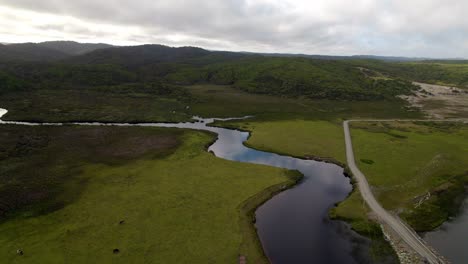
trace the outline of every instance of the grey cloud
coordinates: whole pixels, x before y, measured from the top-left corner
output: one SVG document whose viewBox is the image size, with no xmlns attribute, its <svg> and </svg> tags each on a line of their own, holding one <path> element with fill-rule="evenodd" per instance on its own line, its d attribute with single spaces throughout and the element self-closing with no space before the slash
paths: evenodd
<svg viewBox="0 0 468 264">
<path fill-rule="evenodd" d="M 122 26 L 133 26 L 142 29 L 138 34 L 128 34 L 128 40 L 136 42 L 161 42 L 172 45 L 198 45 L 210 48 L 280 52 L 343 54 L 355 54 L 372 53 L 380 55 L 393 55 L 447 57 L 468 57 L 468 17 L 464 13 L 468 8 L 468 2 L 463 0 L 393 0 L 360 0 L 352 1 L 338 0 L 318 1 L 294 0 L 277 1 L 271 0 L 200 0 L 196 1 L 184 0 L 102 0 L 98 1 L 92 0 L 63 1 L 57 0 L 0 0 L 0 5 L 30 10 L 43 13 L 71 16 L 95 24 L 103 23 Z M 44 30 L 63 30 L 64 34 L 75 35 L 109 36 L 109 42 L 113 42 L 111 34 L 64 23 L 56 25 L 42 25 L 36 28 Z M 176 34 L 188 37 L 181 40 L 174 40 L 169 37 Z"/>
</svg>

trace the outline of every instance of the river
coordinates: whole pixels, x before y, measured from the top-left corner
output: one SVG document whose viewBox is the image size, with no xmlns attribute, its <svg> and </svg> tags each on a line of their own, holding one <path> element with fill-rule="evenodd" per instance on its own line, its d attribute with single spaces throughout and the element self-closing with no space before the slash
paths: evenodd
<svg viewBox="0 0 468 264">
<path fill-rule="evenodd" d="M 343 222 L 329 220 L 328 213 L 330 208 L 347 197 L 352 188 L 349 178 L 344 177 L 343 168 L 333 164 L 289 157 L 255 150 L 242 145 L 249 138 L 249 133 L 235 130 L 206 126 L 214 119 L 201 119 L 199 123 L 163 124 L 150 124 L 158 126 L 186 128 L 213 131 L 218 134 L 218 140 L 208 148 L 217 156 L 229 160 L 266 165 L 300 171 L 304 176 L 302 182 L 296 186 L 277 195 L 258 208 L 256 212 L 256 225 L 258 233 L 266 254 L 272 263 L 365 263 L 370 261 L 367 259 L 368 241 L 354 232 Z"/>
<path fill-rule="evenodd" d="M 218 134 L 218 138 L 208 149 L 217 156 L 229 160 L 267 165 L 300 171 L 304 175 L 304 179 L 296 186 L 275 196 L 256 210 L 256 228 L 264 250 L 271 262 L 275 264 L 288 263 L 367 263 L 372 262 L 368 259 L 369 241 L 350 230 L 349 226 L 343 222 L 330 220 L 328 216 L 329 209 L 346 198 L 352 188 L 349 178 L 344 177 L 342 168 L 333 164 L 309 160 L 304 160 L 276 154 L 254 150 L 243 145 L 250 133 L 234 130 L 209 126 L 214 120 L 230 120 L 228 119 L 209 119 L 195 118 L 198 122 L 188 123 L 146 123 L 138 124 L 116 123 L 111 124 L 95 123 L 70 123 L 76 125 L 135 126 L 173 127 L 211 131 Z M 468 200 L 466 200 L 459 216 L 445 223 L 438 229 L 424 234 L 424 239 L 439 252 L 455 264 L 467 263 L 468 253 L 466 246 L 468 235 Z M 40 123 L 4 121 L 0 120 L 0 124 L 33 125 L 48 125 L 52 126 L 63 125 L 62 123 Z M 8 111 L 0 108 L 0 118 Z"/>
<path fill-rule="evenodd" d="M 255 150 L 242 145 L 249 138 L 249 133 L 236 130 L 207 126 L 216 119 L 206 119 L 196 118 L 197 122 L 187 123 L 152 123 L 136 124 L 116 123 L 112 124 L 94 123 L 71 123 L 75 125 L 137 126 L 170 127 L 193 129 L 210 131 L 218 134 L 218 139 L 207 149 L 217 156 L 228 160 L 266 165 L 300 171 L 304 176 L 303 180 L 296 186 L 275 196 L 256 210 L 256 228 L 263 247 L 266 254 L 272 263 L 293 263 L 297 264 L 306 263 L 368 263 L 369 240 L 360 236 L 350 229 L 348 225 L 343 222 L 330 220 L 328 216 L 329 209 L 347 197 L 352 188 L 349 178 L 344 177 L 343 168 L 333 164 L 310 160 L 306 160 Z M 33 125 L 64 125 L 61 123 L 47 123 L 13 122 L 0 120 L 0 124 Z M 0 119 L 7 111 L 0 108 Z"/>
</svg>

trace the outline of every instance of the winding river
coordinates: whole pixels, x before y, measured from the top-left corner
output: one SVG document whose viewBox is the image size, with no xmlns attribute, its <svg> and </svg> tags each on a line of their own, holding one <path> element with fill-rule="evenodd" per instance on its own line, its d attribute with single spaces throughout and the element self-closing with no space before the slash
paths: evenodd
<svg viewBox="0 0 468 264">
<path fill-rule="evenodd" d="M 342 168 L 337 165 L 310 160 L 306 160 L 255 150 L 242 145 L 249 138 L 249 133 L 235 130 L 209 126 L 215 120 L 229 120 L 233 118 L 223 119 L 205 119 L 194 117 L 197 122 L 187 123 L 143 123 L 139 124 L 117 123 L 66 123 L 70 125 L 109 126 L 170 127 L 211 131 L 218 134 L 218 139 L 207 149 L 219 157 L 229 160 L 266 165 L 300 171 L 304 176 L 303 180 L 296 186 L 275 196 L 256 210 L 256 228 L 266 255 L 273 264 L 290 263 L 298 264 L 305 263 L 351 263 L 371 263 L 369 256 L 369 247 L 370 241 L 355 233 L 344 222 L 330 220 L 328 216 L 329 209 L 339 202 L 345 199 L 352 189 L 349 178 L 344 177 Z M 454 263 L 465 263 L 468 258 L 468 251 L 464 250 L 468 229 L 468 200 L 466 200 L 461 214 L 454 220 L 444 223 L 439 229 L 425 234 L 424 239 L 441 253 L 450 259 Z M 62 123 L 43 123 L 2 121 L 1 117 L 8 111 L 0 108 L 0 124 L 29 125 L 47 125 L 54 126 L 65 125 Z"/>
<path fill-rule="evenodd" d="M 344 176 L 342 167 L 332 164 L 289 157 L 255 150 L 242 145 L 250 137 L 248 132 L 208 126 L 212 122 L 216 120 L 230 120 L 228 119 L 209 119 L 195 118 L 198 122 L 188 123 L 146 123 L 138 124 L 116 123 L 111 124 L 97 123 L 70 123 L 74 125 L 129 126 L 171 127 L 211 131 L 218 134 L 218 138 L 209 148 L 215 155 L 228 160 L 266 165 L 300 171 L 304 175 L 304 179 L 296 186 L 275 196 L 256 210 L 256 228 L 265 252 L 272 263 L 324 263 L 367 263 L 369 241 L 350 230 L 349 226 L 343 222 L 330 220 L 328 216 L 329 209 L 339 202 L 345 199 L 352 189 L 349 179 Z M 0 120 L 0 124 L 31 125 L 65 125 L 61 123 L 40 123 L 5 121 Z M 7 111 L 0 108 L 0 119 Z"/>
<path fill-rule="evenodd" d="M 342 167 L 332 164 L 289 157 L 255 150 L 242 145 L 250 137 L 248 132 L 208 126 L 215 119 L 199 119 L 198 123 L 160 124 L 147 124 L 153 126 L 186 128 L 211 131 L 218 134 L 218 140 L 208 148 L 217 156 L 229 160 L 267 165 L 294 170 L 299 170 L 304 176 L 302 182 L 293 188 L 280 193 L 258 208 L 256 212 L 256 225 L 258 233 L 266 254 L 272 263 L 367 263 L 368 241 L 355 233 L 343 222 L 330 220 L 328 216 L 329 209 L 337 203 L 345 199 L 352 189 L 349 179 L 344 176 Z"/>
</svg>

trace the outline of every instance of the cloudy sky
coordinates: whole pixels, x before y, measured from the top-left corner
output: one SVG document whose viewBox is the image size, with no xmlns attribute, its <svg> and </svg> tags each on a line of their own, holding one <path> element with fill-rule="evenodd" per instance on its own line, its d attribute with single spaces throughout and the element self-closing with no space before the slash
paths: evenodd
<svg viewBox="0 0 468 264">
<path fill-rule="evenodd" d="M 404 56 L 443 57 L 468 57 L 468 0 L 462 0 L 194 0 L 0 0 L 0 42 L 36 42 L 50 40 L 72 40 L 84 42 L 103 42 L 120 45 L 131 45 L 147 43 L 156 43 L 174 46 L 199 46 L 209 49 L 243 51 L 296 53 L 342 55 L 365 54 Z"/>
</svg>

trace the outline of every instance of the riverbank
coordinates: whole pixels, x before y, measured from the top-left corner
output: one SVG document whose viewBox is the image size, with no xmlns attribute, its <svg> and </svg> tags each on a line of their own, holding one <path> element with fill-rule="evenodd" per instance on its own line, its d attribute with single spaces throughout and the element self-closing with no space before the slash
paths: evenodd
<svg viewBox="0 0 468 264">
<path fill-rule="evenodd" d="M 331 240 L 327 234 L 326 238 L 330 241 L 326 244 L 320 243 L 327 249 L 335 248 L 339 243 L 346 247 L 347 240 L 339 236 L 328 226 L 318 223 L 322 222 L 323 216 L 321 212 L 331 204 L 344 198 L 349 191 L 346 182 L 342 176 L 337 174 L 341 170 L 332 166 L 304 160 L 297 159 L 265 152 L 260 152 L 243 147 L 242 143 L 247 139 L 247 133 L 242 133 L 237 131 L 222 129 L 212 129 L 205 126 L 208 120 L 202 120 L 202 122 L 192 123 L 170 124 L 165 123 L 155 124 L 141 124 L 136 126 L 158 126 L 200 129 L 218 132 L 218 140 L 208 148 L 209 151 L 214 151 L 218 156 L 241 161 L 257 163 L 291 169 L 296 168 L 301 168 L 300 170 L 309 174 L 317 175 L 315 171 L 321 171 L 326 168 L 329 172 L 329 176 L 324 175 L 322 176 L 327 178 L 326 183 L 331 184 L 329 187 L 323 186 L 321 189 L 319 186 L 324 185 L 315 177 L 310 179 L 301 187 L 308 186 L 301 192 L 312 193 L 322 193 L 318 196 L 331 200 L 330 202 L 314 203 L 313 208 L 305 211 L 308 215 L 307 220 L 311 215 L 317 222 L 312 229 L 308 221 L 305 226 L 299 226 L 302 234 L 307 234 L 302 238 L 298 240 L 294 236 L 292 237 L 300 243 L 294 248 L 300 248 L 303 244 L 304 238 L 315 242 L 316 237 L 311 232 L 309 235 L 310 230 L 327 230 L 333 238 Z M 318 257 L 322 257 L 330 258 L 328 254 L 323 255 L 323 251 L 316 252 L 310 255 L 310 251 L 300 251 L 309 259 Z M 38 126 L 33 128 L 47 129 L 49 128 L 62 129 L 66 129 L 71 127 L 58 124 L 49 124 L 49 126 Z M 89 126 L 102 129 L 107 128 L 109 124 L 104 124 L 95 123 L 91 124 L 81 124 L 83 129 Z M 351 255 L 345 252 L 334 255 L 347 261 L 351 261 Z M 330 182 L 330 176 L 337 177 L 336 183 Z M 270 253 L 283 254 L 283 249 L 277 252 L 271 250 Z M 281 186 L 282 191 L 286 190 L 287 185 L 283 183 Z M 306 204 L 310 204 L 308 201 L 316 200 L 310 198 L 305 199 Z M 262 227 L 260 226 L 261 232 L 270 232 Z M 132 126 L 125 124 L 115 124 L 119 127 L 124 126 Z M 294 178 L 293 184 L 298 181 L 297 174 Z M 310 191 L 312 186 L 312 189 L 319 187 L 321 190 Z M 291 252 L 285 251 L 284 253 L 292 257 Z M 335 192 L 326 191 L 331 187 Z M 293 200 L 294 205 L 300 201 Z M 265 219 L 275 219 L 280 220 L 280 218 L 268 218 Z M 295 188 L 292 193 L 297 192 Z M 30 124 L 24 122 L 20 124 Z M 287 197 L 283 193 L 282 197 Z M 282 224 L 280 228 L 286 226 Z M 255 231 L 253 237 L 256 238 Z M 138 127 L 132 127 L 134 130 Z M 325 167 L 320 169 L 321 165 Z M 303 211 L 302 207 L 298 208 Z"/>
<path fill-rule="evenodd" d="M 461 210 L 456 216 L 445 223 L 435 230 L 424 234 L 424 239 L 448 259 L 454 264 L 461 263 L 465 263 L 468 258 L 468 253 L 466 250 L 466 237 L 468 237 L 468 216 L 468 196 Z"/>
<path fill-rule="evenodd" d="M 395 206 L 389 208 L 401 214 L 404 219 L 415 229 L 419 231 L 433 230 L 453 216 L 459 207 L 458 201 L 462 201 L 463 180 L 463 170 L 457 173 L 457 169 L 465 168 L 467 163 L 456 158 L 464 155 L 458 142 L 466 142 L 466 135 L 462 132 L 457 131 L 456 126 L 451 128 L 430 123 L 426 124 L 421 123 L 413 125 L 420 128 L 413 131 L 399 125 L 395 128 L 385 127 L 378 129 L 353 126 L 353 137 L 356 130 L 368 131 L 361 134 L 354 144 L 358 155 L 367 150 L 381 151 L 380 154 L 374 153 L 364 154 L 357 158 L 358 166 L 365 169 L 382 167 L 370 176 L 372 185 L 377 194 L 379 201 L 383 200 L 384 206 Z M 244 120 L 242 121 L 228 122 L 227 126 L 251 131 L 251 136 L 245 144 L 254 148 L 300 157 L 304 154 L 309 144 L 323 144 L 320 138 L 322 122 L 306 121 L 300 122 L 311 122 L 308 126 L 302 124 L 295 130 L 293 122 Z M 355 230 L 362 234 L 376 238 L 386 245 L 380 227 L 369 219 L 369 211 L 362 200 L 358 191 L 355 188 L 348 198 L 331 210 L 331 217 L 349 222 Z M 290 149 L 286 154 L 281 146 L 289 142 L 283 138 L 295 135 L 297 129 L 302 129 L 301 133 L 316 141 L 307 144 L 289 145 Z M 417 190 L 408 188 L 415 185 L 414 180 L 429 171 L 436 165 L 440 167 L 431 175 L 426 175 Z M 381 193 L 391 186 L 394 192 L 403 192 L 403 196 Z M 433 152 L 448 144 L 459 145 L 454 148 L 444 147 L 445 154 Z M 323 147 L 315 153 L 324 153 L 336 150 L 336 145 L 332 148 Z M 377 179 L 396 179 L 390 186 Z M 341 138 L 337 137 L 328 145 L 335 145 L 341 144 Z M 411 163 L 416 160 L 420 163 L 415 167 Z M 394 203 L 394 199 L 400 199 L 403 203 Z M 336 133 L 341 132 L 341 127 L 336 127 Z M 393 150 L 393 146 L 398 146 L 403 149 Z M 333 129 L 333 122 L 326 126 Z M 268 133 L 270 137 L 258 137 Z M 340 156 L 339 152 L 330 156 Z M 392 154 L 390 153 L 405 153 L 402 155 Z M 427 198 L 427 189 L 431 195 Z M 401 131 L 409 135 L 401 135 Z M 388 160 L 389 154 L 393 160 Z M 377 247 L 375 252 L 381 251 Z M 415 209 L 416 204 L 421 204 Z M 397 124 L 399 122 L 387 122 Z M 395 178 L 395 174 L 400 178 Z"/>
<path fill-rule="evenodd" d="M 346 161 L 344 147 L 344 138 L 340 129 L 341 125 L 337 122 L 314 120 L 298 120 L 262 121 L 248 120 L 236 120 L 225 122 L 214 122 L 213 126 L 229 128 L 249 132 L 250 136 L 244 145 L 254 149 L 304 159 L 308 159 L 333 163 L 345 168 Z"/>
<path fill-rule="evenodd" d="M 11 146 L 18 146 L 14 138 L 5 136 L 6 129 L 14 129 L 16 136 L 37 141 L 36 134 L 44 136 L 54 132 L 44 149 L 36 144 L 32 151 L 24 157 L 24 163 L 36 160 L 41 164 L 41 174 L 48 175 L 49 165 L 42 161 L 47 157 L 62 157 L 67 162 L 59 166 L 66 176 L 70 166 L 74 167 L 76 183 L 84 187 L 76 198 L 68 201 L 65 207 L 53 207 L 47 214 L 18 214 L 0 224 L 0 256 L 4 261 L 25 263 L 40 262 L 54 263 L 73 258 L 76 262 L 111 262 L 116 263 L 143 262 L 149 258 L 164 259 L 165 263 L 203 263 L 215 256 L 220 262 L 231 262 L 239 256 L 239 246 L 243 243 L 245 252 L 255 252 L 257 248 L 252 248 L 256 242 L 247 243 L 239 223 L 242 214 L 240 205 L 263 190 L 291 180 L 288 171 L 266 166 L 227 161 L 217 158 L 205 151 L 206 144 L 213 141 L 213 135 L 205 132 L 186 131 L 177 129 L 102 127 L 29 127 L 2 125 L 0 131 L 4 135 L 1 139 L 11 141 Z M 129 157 L 123 162 L 113 159 L 108 164 L 100 159 L 108 156 L 104 153 L 127 155 L 114 149 L 116 145 L 105 140 L 119 137 L 119 146 L 127 146 L 122 131 L 127 131 L 128 143 L 133 142 L 134 148 L 151 147 L 152 145 L 133 139 L 134 130 L 158 137 L 160 132 L 180 137 L 181 145 L 169 156 L 153 156 L 156 150 L 154 146 L 142 157 Z M 59 153 L 55 146 L 68 146 L 63 142 L 55 142 L 61 138 L 70 142 L 60 135 L 90 130 L 108 131 L 114 136 L 98 137 L 94 132 L 89 136 L 82 136 L 78 139 L 92 141 L 92 148 L 80 141 L 70 149 Z M 27 174 L 32 176 L 36 175 L 33 164 L 24 164 L 16 167 L 18 171 L 9 175 Z M 86 162 L 69 155 L 75 153 L 86 153 L 97 148 L 104 151 L 84 156 L 94 158 Z M 11 163 L 11 157 L 3 157 L 2 162 Z M 22 249 L 22 256 L 15 254 L 18 249 Z M 72 162 L 79 162 L 79 167 L 73 166 Z M 2 170 L 13 167 L 1 165 Z M 48 155 L 43 155 L 49 147 Z M 3 141 L 2 146 L 8 146 Z M 69 189 L 56 188 L 65 191 Z"/>
<path fill-rule="evenodd" d="M 423 121 L 414 122 L 408 121 L 406 122 L 358 122 L 354 123 L 353 141 L 355 148 L 361 154 L 356 156 L 360 167 L 370 184 L 374 187 L 373 192 L 386 209 L 399 216 L 415 230 L 420 232 L 433 230 L 454 216 L 459 209 L 464 196 L 466 192 L 465 187 L 468 182 L 467 174 L 464 169 L 468 163 L 466 156 L 466 144 L 468 137 L 468 127 L 462 122 L 441 122 Z M 445 256 L 437 258 L 444 260 Z"/>
<path fill-rule="evenodd" d="M 437 126 L 434 124 L 428 124 L 432 127 L 434 127 L 440 130 L 443 130 L 443 132 L 449 132 L 453 133 L 455 131 L 451 131 L 455 127 L 451 126 L 449 126 L 447 127 L 444 123 L 444 126 L 437 125 Z M 385 133 L 383 134 L 386 134 L 394 138 L 401 139 L 405 139 L 408 137 L 403 136 L 396 131 L 384 131 Z M 372 160 L 368 158 L 364 158 L 360 159 L 360 163 L 361 162 L 368 165 L 373 165 L 375 164 L 375 160 Z M 399 129 L 405 132 L 409 132 L 407 130 L 407 128 L 403 129 Z M 435 131 L 429 131 L 430 132 L 429 134 L 433 133 Z M 382 131 L 378 131 L 376 132 L 382 133 Z M 447 192 L 444 190 L 442 190 L 442 192 Z M 375 132 L 377 131 L 373 131 L 371 132 Z M 423 131 L 426 132 L 428 132 L 427 131 Z M 352 193 L 351 196 L 353 195 Z"/>
<path fill-rule="evenodd" d="M 215 146 L 211 147 L 217 154 L 223 156 L 223 149 L 227 148 L 228 156 L 240 161 L 258 163 L 291 169 L 297 169 L 307 175 L 306 179 L 298 186 L 274 197 L 254 213 L 261 218 L 257 225 L 264 250 L 268 252 L 273 261 L 281 262 L 290 261 L 306 261 L 319 258 L 326 262 L 340 260 L 352 263 L 354 258 L 367 260 L 367 254 L 362 254 L 361 247 L 365 246 L 354 241 L 365 240 L 357 234 L 348 230 L 347 226 L 336 226 L 331 221 L 322 221 L 328 219 L 327 214 L 319 213 L 327 209 L 335 203 L 345 198 L 350 190 L 348 180 L 344 180 L 343 171 L 340 167 L 317 162 L 309 159 L 301 159 L 260 151 L 246 147 L 241 147 L 231 144 L 235 141 L 244 146 L 250 134 L 243 129 L 227 130 L 216 126 L 212 128 L 220 133 L 220 139 L 226 136 L 233 138 L 224 141 L 229 142 L 229 146 L 219 148 Z M 323 252 L 338 246 L 344 247 L 341 254 L 335 254 L 332 258 Z M 322 238 L 321 245 L 315 245 L 317 235 L 323 234 L 324 231 L 330 234 Z M 296 215 L 292 218 L 298 221 L 288 221 L 282 215 Z M 339 235 L 337 232 L 349 232 L 348 236 Z M 311 203 L 309 201 L 317 201 L 318 196 L 323 201 Z M 284 248 L 284 243 L 289 240 L 288 247 Z M 281 235 L 277 234 L 277 230 L 282 230 Z M 316 252 L 318 248 L 323 248 L 323 251 Z M 299 250 L 305 247 L 312 250 Z M 302 219 L 309 219 L 305 224 Z M 348 252 L 352 248 L 353 252 Z M 335 230 L 337 228 L 342 231 Z"/>
<path fill-rule="evenodd" d="M 344 176 L 352 178 L 353 189 L 348 197 L 331 208 L 329 212 L 329 216 L 332 220 L 343 221 L 350 224 L 351 228 L 359 234 L 371 239 L 370 256 L 376 263 L 398 263 L 398 259 L 391 246 L 386 239 L 379 224 L 368 217 L 370 211 L 362 199 L 350 171 L 344 162 L 345 160 L 344 156 L 342 157 L 343 161 L 332 158 L 325 158 L 315 155 L 307 154 L 297 155 L 298 148 L 301 153 L 320 153 L 324 155 L 335 156 L 339 157 L 344 155 L 344 139 L 341 128 L 333 123 L 325 121 L 307 121 L 303 120 L 291 121 L 257 122 L 253 122 L 250 120 L 236 120 L 225 122 L 215 122 L 213 125 L 217 127 L 224 127 L 249 132 L 249 139 L 243 144 L 250 148 L 279 154 L 291 156 L 301 159 L 307 159 L 331 163 L 344 168 Z M 280 134 L 282 139 L 293 138 L 294 142 L 279 139 L 275 136 Z M 303 148 L 309 148 L 311 147 L 315 149 L 305 152 Z M 307 137 L 307 145 L 300 140 Z M 343 147 L 339 146 L 338 142 L 343 142 Z M 321 140 L 325 137 L 327 139 L 325 143 Z M 325 145 L 333 147 L 327 149 Z M 288 152 L 284 151 L 285 145 Z M 296 133 L 299 129 L 300 133 Z"/>
<path fill-rule="evenodd" d="M 241 215 L 240 220 L 239 220 L 243 237 L 242 242 L 239 248 L 239 255 L 245 257 L 249 263 L 256 263 L 260 264 L 263 263 L 267 264 L 269 261 L 265 253 L 258 235 L 255 225 L 256 220 L 255 213 L 258 208 L 277 194 L 286 190 L 292 188 L 296 185 L 303 179 L 303 175 L 297 171 L 288 171 L 288 180 L 267 188 L 264 190 L 244 201 L 240 207 Z"/>
</svg>

